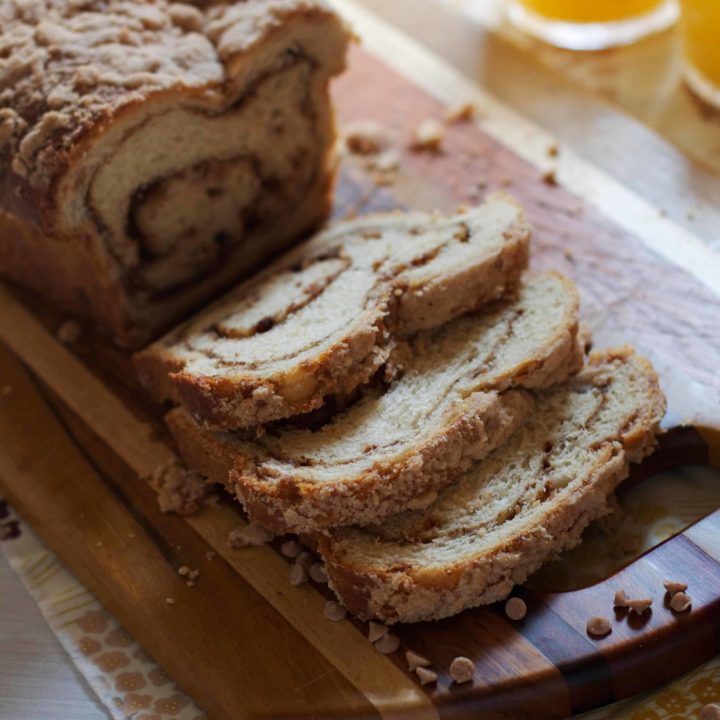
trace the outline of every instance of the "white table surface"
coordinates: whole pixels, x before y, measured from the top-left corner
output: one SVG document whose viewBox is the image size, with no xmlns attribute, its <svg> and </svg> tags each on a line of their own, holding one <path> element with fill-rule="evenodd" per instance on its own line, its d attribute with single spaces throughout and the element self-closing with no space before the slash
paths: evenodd
<svg viewBox="0 0 720 720">
<path fill-rule="evenodd" d="M 4 556 L 0 552 L 0 719 L 5 720 L 109 720 L 109 715 L 76 671 L 68 656 L 49 629 L 35 604 L 15 575 Z"/>
</svg>

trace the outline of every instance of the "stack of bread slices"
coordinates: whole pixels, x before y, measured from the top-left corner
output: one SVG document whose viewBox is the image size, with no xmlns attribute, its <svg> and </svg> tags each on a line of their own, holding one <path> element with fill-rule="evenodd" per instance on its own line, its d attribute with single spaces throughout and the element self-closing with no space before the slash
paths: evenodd
<svg viewBox="0 0 720 720">
<path fill-rule="evenodd" d="M 608 500 L 630 466 L 652 451 L 666 404 L 652 366 L 627 346 L 584 355 L 588 337 L 579 331 L 579 299 L 573 282 L 557 273 L 527 275 L 530 230 L 521 207 L 507 195 L 494 195 L 480 207 L 453 215 L 393 213 L 337 224 L 306 242 L 135 357 L 142 381 L 159 399 L 173 401 L 166 419 L 187 464 L 212 482 L 221 483 L 241 501 L 251 521 L 273 532 L 309 536 L 324 559 L 331 588 L 354 615 L 391 622 L 436 619 L 503 598 L 546 560 L 578 543 L 586 525 L 608 512 Z"/>
</svg>

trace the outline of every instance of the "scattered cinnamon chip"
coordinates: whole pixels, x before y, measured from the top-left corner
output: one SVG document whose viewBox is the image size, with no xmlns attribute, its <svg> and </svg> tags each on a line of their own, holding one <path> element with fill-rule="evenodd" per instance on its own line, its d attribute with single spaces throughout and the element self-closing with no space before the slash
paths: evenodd
<svg viewBox="0 0 720 720">
<path fill-rule="evenodd" d="M 611 624 L 608 618 L 599 616 L 593 616 L 587 622 L 587 633 L 594 637 L 603 637 L 607 635 L 611 632 Z"/>
<path fill-rule="evenodd" d="M 389 149 L 369 158 L 366 163 L 366 168 L 382 173 L 388 173 L 397 170 L 400 164 L 400 154 L 395 150 Z"/>
<path fill-rule="evenodd" d="M 449 673 L 453 681 L 460 684 L 472 681 L 475 670 L 475 664 L 468 657 L 459 656 L 454 659 L 451 664 L 449 669 Z"/>
<path fill-rule="evenodd" d="M 438 677 L 436 672 L 424 667 L 420 666 L 415 669 L 415 674 L 416 672 L 422 686 L 436 682 Z"/>
<path fill-rule="evenodd" d="M 309 573 L 310 578 L 315 582 L 320 583 L 328 583 L 328 577 L 324 563 L 317 562 L 310 566 Z"/>
<path fill-rule="evenodd" d="M 390 633 L 386 633 L 378 640 L 374 643 L 374 647 L 382 654 L 390 654 L 398 650 L 400 645 L 400 641 L 398 637 Z"/>
<path fill-rule="evenodd" d="M 367 120 L 353 122 L 344 128 L 344 133 L 346 146 L 351 153 L 359 155 L 369 155 L 376 154 L 383 150 L 388 144 L 388 139 L 385 131 L 381 124 L 375 121 Z"/>
<path fill-rule="evenodd" d="M 477 109 L 473 103 L 469 102 L 465 102 L 460 104 L 453 108 L 450 108 L 447 112 L 445 118 L 448 123 L 457 123 L 470 121 L 475 117 Z"/>
<path fill-rule="evenodd" d="M 678 593 L 686 591 L 688 587 L 687 583 L 679 582 L 678 581 L 666 580 L 664 583 L 664 587 L 667 591 L 668 595 L 673 596 Z"/>
<path fill-rule="evenodd" d="M 296 563 L 291 566 L 289 573 L 289 580 L 291 585 L 296 586 L 302 585 L 308 581 L 308 573 L 305 567 Z"/>
<path fill-rule="evenodd" d="M 292 539 L 287 541 L 282 544 L 280 550 L 282 555 L 288 558 L 293 559 L 297 558 L 303 551 L 303 546 L 296 540 Z"/>
<path fill-rule="evenodd" d="M 405 655 L 409 670 L 412 671 L 419 667 L 428 667 L 431 663 L 429 659 L 412 650 L 407 650 Z"/>
<path fill-rule="evenodd" d="M 66 320 L 57 328 L 56 336 L 61 343 L 69 345 L 73 344 L 78 340 L 82 333 L 82 328 L 79 323 L 73 320 Z"/>
<path fill-rule="evenodd" d="M 627 605 L 631 611 L 639 615 L 641 615 L 647 611 L 651 607 L 652 603 L 652 599 L 648 598 L 643 598 L 639 599 L 632 599 L 628 600 Z"/>
<path fill-rule="evenodd" d="M 436 120 L 432 118 L 427 118 L 420 123 L 414 131 L 411 145 L 411 149 L 422 152 L 439 152 L 445 135 L 445 131 L 442 125 Z"/>
<path fill-rule="evenodd" d="M 228 533 L 228 541 L 232 547 L 239 548 L 243 548 L 251 546 L 258 547 L 263 545 L 270 541 L 273 537 L 273 533 L 258 525 L 248 524 L 247 525 L 239 526 Z"/>
<path fill-rule="evenodd" d="M 372 621 L 370 621 L 368 625 L 368 638 L 371 643 L 374 643 L 388 633 L 388 627 L 383 624 Z"/>
<path fill-rule="evenodd" d="M 297 557 L 295 560 L 295 563 L 300 566 L 307 571 L 309 571 L 311 567 L 317 560 L 316 556 L 311 552 L 304 549 Z"/>
<path fill-rule="evenodd" d="M 625 608 L 629 607 L 629 599 L 625 591 L 621 589 L 615 592 L 613 607 L 621 608 Z"/>
<path fill-rule="evenodd" d="M 549 157 L 557 157 L 559 153 L 559 148 L 557 144 L 556 143 L 552 143 L 547 149 L 547 153 Z"/>
<path fill-rule="evenodd" d="M 508 618 L 515 621 L 520 621 L 527 615 L 527 607 L 525 602 L 520 598 L 514 597 L 507 600 L 505 604 L 505 612 Z"/>
<path fill-rule="evenodd" d="M 338 622 L 344 619 L 347 614 L 346 608 L 336 601 L 328 601 L 325 607 L 324 614 L 326 618 L 334 622 Z"/>
<path fill-rule="evenodd" d="M 197 512 L 210 493 L 209 487 L 203 478 L 181 464 L 176 460 L 165 465 L 159 466 L 148 481 L 158 494 L 158 503 L 162 513 L 175 512 L 182 515 L 188 515 Z"/>
<path fill-rule="evenodd" d="M 684 592 L 680 591 L 673 595 L 670 601 L 670 606 L 673 611 L 679 613 L 687 611 L 692 606 L 692 598 Z"/>
</svg>

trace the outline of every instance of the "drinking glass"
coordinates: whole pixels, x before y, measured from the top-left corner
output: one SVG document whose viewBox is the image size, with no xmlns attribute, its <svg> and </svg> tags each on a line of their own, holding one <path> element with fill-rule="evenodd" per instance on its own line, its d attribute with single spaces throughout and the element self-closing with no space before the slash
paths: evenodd
<svg viewBox="0 0 720 720">
<path fill-rule="evenodd" d="M 720 0 L 681 0 L 682 13 L 681 24 L 684 38 L 685 78 L 687 83 L 696 94 L 709 103 L 720 109 Z"/>
<path fill-rule="evenodd" d="M 559 47 L 580 50 L 595 50 L 632 43 L 647 35 L 666 29 L 677 20 L 679 11 L 676 0 L 509 0 L 508 15 L 513 23 L 530 34 Z M 709 3 L 720 3 L 720 0 L 705 0 Z M 696 0 L 696 4 L 702 4 L 704 0 Z"/>
</svg>

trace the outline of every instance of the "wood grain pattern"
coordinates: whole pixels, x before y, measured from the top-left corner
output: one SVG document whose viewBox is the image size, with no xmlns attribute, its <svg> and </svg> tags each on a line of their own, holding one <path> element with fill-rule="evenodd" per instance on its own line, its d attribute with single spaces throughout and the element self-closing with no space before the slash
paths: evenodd
<svg viewBox="0 0 720 720">
<path fill-rule="evenodd" d="M 377 653 L 364 638 L 365 626 L 352 620 L 331 624 L 321 616 L 328 589 L 308 585 L 293 589 L 287 582 L 287 561 L 271 547 L 233 551 L 226 542 L 227 532 L 244 521 L 236 505 L 222 503 L 187 519 L 159 514 L 153 494 L 142 479 L 171 456 L 160 413 L 138 388 L 127 358 L 89 333 L 70 352 L 52 336 L 59 319 L 34 299 L 0 288 L 0 336 L 32 373 L 5 351 L 0 352 L 0 374 L 15 390 L 0 402 L 0 483 L 21 512 L 46 541 L 213 718 L 349 717 L 558 718 L 639 692 L 719 652 L 720 600 L 712 584 L 719 576 L 718 512 L 604 582 L 576 592 L 552 595 L 522 591 L 532 611 L 524 622 L 512 624 L 497 607 L 477 609 L 440 622 L 400 627 L 401 651 L 388 658 Z M 710 427 L 720 427 L 718 408 L 710 401 L 720 390 L 717 368 L 720 297 L 692 273 L 678 267 L 629 230 L 620 205 L 615 222 L 579 193 L 543 182 L 537 165 L 501 144 L 499 134 L 468 123 L 448 129 L 443 154 L 432 156 L 405 152 L 410 131 L 422 118 L 443 112 L 439 101 L 361 49 L 353 53 L 351 71 L 335 86 L 342 121 L 370 116 L 383 122 L 403 150 L 401 170 L 393 188 L 377 189 L 359 165 L 347 163 L 338 190 L 338 214 L 355 214 L 371 208 L 402 206 L 451 208 L 511 182 L 510 190 L 527 206 L 535 231 L 533 266 L 556 267 L 575 277 L 582 290 L 583 311 L 599 345 L 631 341 L 652 359 L 670 383 L 672 418 L 702 419 Z M 605 640 L 590 641 L 584 623 L 592 612 L 607 614 L 617 585 L 657 598 L 652 614 L 643 622 L 624 619 Z M 685 568 L 698 590 L 692 614 L 676 617 L 663 605 L 661 580 Z M 423 690 L 405 668 L 402 652 L 409 647 L 427 655 L 441 675 L 436 689 Z M 452 685 L 447 672 L 450 661 L 459 653 L 474 658 L 478 669 L 473 686 Z M 684 460 L 706 450 L 695 436 L 673 446 L 670 461 Z M 179 564 L 203 568 L 198 588 L 187 589 L 175 573 Z M 204 558 L 210 546 L 221 556 L 209 563 Z"/>
<path fill-rule="evenodd" d="M 534 40 L 507 24 L 500 10 L 507 0 L 427 0 L 420 5 L 410 0 L 389 3 L 378 0 L 360 0 L 360 4 L 392 22 L 492 94 L 550 132 L 584 158 L 628 186 L 668 214 L 671 219 L 720 249 L 720 238 L 716 229 L 720 223 L 720 113 L 706 113 L 680 81 L 679 42 L 675 30 L 634 45 L 605 52 L 585 53 L 563 51 Z"/>
</svg>

